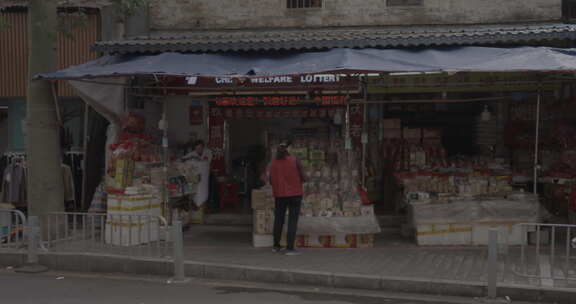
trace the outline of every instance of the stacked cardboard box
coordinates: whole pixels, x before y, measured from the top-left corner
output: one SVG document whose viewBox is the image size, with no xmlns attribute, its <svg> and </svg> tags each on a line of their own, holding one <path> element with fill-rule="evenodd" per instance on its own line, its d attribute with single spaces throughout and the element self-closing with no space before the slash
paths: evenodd
<svg viewBox="0 0 576 304">
<path fill-rule="evenodd" d="M 272 189 L 269 187 L 265 187 L 261 189 L 256 189 L 252 191 L 253 224 L 253 247 L 271 247 L 273 244 L 273 237 L 272 239 L 274 216 L 274 200 L 272 194 Z"/>
<path fill-rule="evenodd" d="M 160 224 L 157 216 L 161 215 L 161 204 L 157 197 L 153 195 L 108 195 L 108 202 L 107 215 L 105 230 L 105 243 L 120 246 L 132 246 L 151 242 L 158 241 L 159 237 L 159 228 Z"/>
<path fill-rule="evenodd" d="M 385 119 L 382 124 L 383 130 L 383 138 L 386 139 L 401 139 L 402 137 L 401 119 Z"/>
<path fill-rule="evenodd" d="M 117 185 L 122 189 L 131 186 L 133 181 L 135 165 L 134 161 L 127 159 L 119 159 L 116 161 L 116 165 L 115 180 Z"/>
<path fill-rule="evenodd" d="M 362 205 L 357 183 L 360 177 L 358 162 L 358 155 L 346 150 L 344 142 L 337 136 L 320 139 L 315 136 L 303 136 L 294 138 L 289 152 L 301 161 L 304 173 L 308 180 L 303 184 L 304 192 L 301 211 L 302 217 L 320 219 L 307 226 L 303 224 L 301 217 L 300 228 L 302 235 L 298 235 L 296 241 L 296 247 L 350 248 L 367 247 L 373 246 L 370 236 L 342 233 L 330 233 L 334 230 L 333 224 L 343 217 L 362 217 Z M 273 245 L 274 201 L 270 187 L 252 191 L 253 225 L 253 243 L 255 247 L 268 247 Z M 274 149 L 281 140 L 271 135 L 269 139 L 270 145 L 270 152 L 274 154 Z M 399 121 L 397 119 L 391 126 L 400 129 Z M 348 231 L 344 228 L 337 231 Z M 361 224 L 354 223 L 350 226 Z"/>
</svg>

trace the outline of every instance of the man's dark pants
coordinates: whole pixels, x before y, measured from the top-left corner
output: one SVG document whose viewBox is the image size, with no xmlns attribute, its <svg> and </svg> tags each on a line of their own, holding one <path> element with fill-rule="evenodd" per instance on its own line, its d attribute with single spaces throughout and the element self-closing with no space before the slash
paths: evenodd
<svg viewBox="0 0 576 304">
<path fill-rule="evenodd" d="M 302 200 L 302 196 L 297 196 L 293 197 L 288 197 L 276 198 L 275 203 L 274 235 L 274 247 L 280 247 L 280 243 L 287 210 L 289 211 L 287 231 L 287 250 L 294 250 L 294 246 L 296 235 Z"/>
</svg>

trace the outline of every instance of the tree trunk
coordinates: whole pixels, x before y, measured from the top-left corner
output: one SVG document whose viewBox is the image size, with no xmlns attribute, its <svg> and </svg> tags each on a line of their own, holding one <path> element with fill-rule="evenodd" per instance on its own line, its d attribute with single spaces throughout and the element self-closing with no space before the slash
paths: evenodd
<svg viewBox="0 0 576 304">
<path fill-rule="evenodd" d="M 27 103 L 27 134 L 28 194 L 29 215 L 39 215 L 64 210 L 64 197 L 63 178 L 61 165 L 62 161 L 60 142 L 60 128 L 57 113 L 56 101 L 52 90 L 51 82 L 44 80 L 31 80 L 35 75 L 55 71 L 57 67 L 57 1 L 37 0 L 29 0 L 28 28 L 29 76 Z"/>
</svg>

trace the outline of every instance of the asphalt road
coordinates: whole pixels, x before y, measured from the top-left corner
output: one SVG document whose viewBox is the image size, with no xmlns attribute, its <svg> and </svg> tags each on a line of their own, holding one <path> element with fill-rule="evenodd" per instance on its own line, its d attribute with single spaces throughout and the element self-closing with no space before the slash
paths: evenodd
<svg viewBox="0 0 576 304">
<path fill-rule="evenodd" d="M 185 303 L 206 304 L 210 303 L 259 304 L 293 303 L 304 304 L 381 304 L 466 304 L 479 303 L 471 299 L 443 298 L 431 296 L 403 295 L 363 291 L 323 289 L 311 287 L 300 287 L 242 282 L 231 282 L 196 280 L 183 284 L 170 283 L 163 278 L 139 277 L 124 277 L 113 275 L 101 275 L 70 273 L 19 274 L 3 270 L 0 274 L 0 303 L 21 304 L 90 304 L 94 303 L 119 304 L 174 304 Z"/>
</svg>

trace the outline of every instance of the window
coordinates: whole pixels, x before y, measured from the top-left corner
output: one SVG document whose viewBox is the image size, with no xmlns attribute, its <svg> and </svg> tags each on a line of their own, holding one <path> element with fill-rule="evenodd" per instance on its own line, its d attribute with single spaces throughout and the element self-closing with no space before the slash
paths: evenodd
<svg viewBox="0 0 576 304">
<path fill-rule="evenodd" d="M 562 10 L 563 17 L 565 20 L 569 20 L 576 19 L 576 0 L 565 0 L 563 1 Z"/>
<path fill-rule="evenodd" d="M 422 6 L 423 4 L 423 0 L 387 0 L 387 6 Z"/>
<path fill-rule="evenodd" d="M 287 8 L 290 9 L 311 8 L 321 8 L 322 6 L 322 0 L 287 0 Z"/>
</svg>

